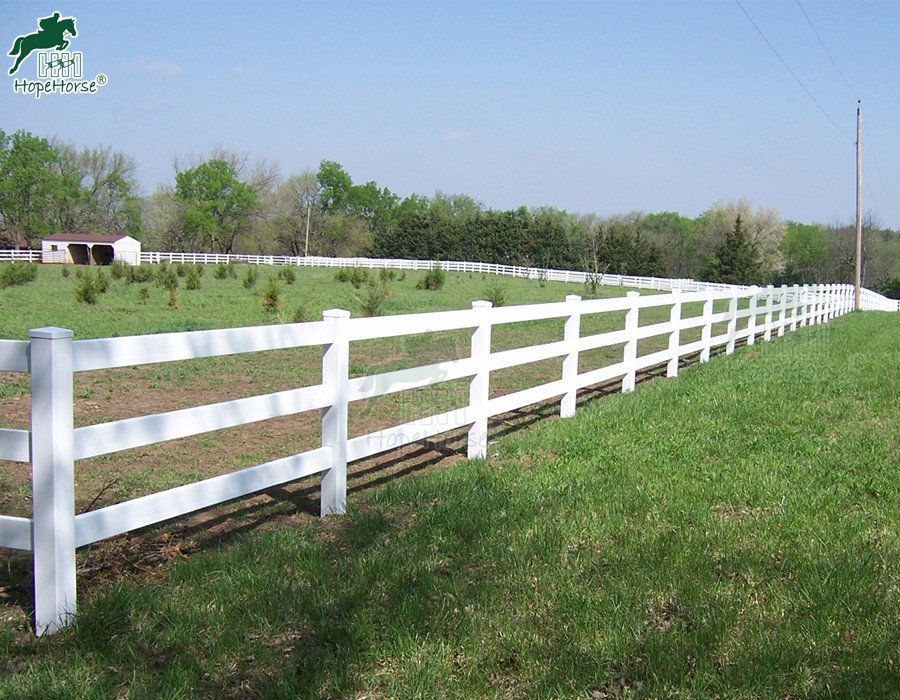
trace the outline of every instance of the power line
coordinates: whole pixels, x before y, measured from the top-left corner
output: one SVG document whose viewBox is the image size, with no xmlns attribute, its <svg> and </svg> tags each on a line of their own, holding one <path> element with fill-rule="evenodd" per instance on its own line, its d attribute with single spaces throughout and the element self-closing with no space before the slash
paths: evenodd
<svg viewBox="0 0 900 700">
<path fill-rule="evenodd" d="M 815 104 L 822 113 L 843 136 L 849 141 L 853 142 L 853 140 L 827 111 L 804 83 L 792 69 L 755 22 L 743 6 L 739 0 L 735 0 L 735 2 L 744 14 L 748 20 L 760 35 L 785 68 L 793 77 Z"/>
<path fill-rule="evenodd" d="M 841 77 L 855 99 L 859 99 L 858 92 L 855 90 L 839 67 L 832 55 L 829 51 L 823 40 L 803 6 L 800 0 L 796 0 L 797 4 L 817 38 L 819 42 L 835 69 Z"/>
<path fill-rule="evenodd" d="M 868 116 L 866 122 L 863 126 L 867 139 L 871 144 L 869 151 L 872 157 L 882 190 L 888 203 L 889 213 L 892 218 L 892 223 L 896 224 L 898 220 L 891 202 L 891 198 L 886 186 L 885 182 L 876 153 L 876 149 L 874 143 L 872 143 L 871 130 L 868 124 Z"/>
</svg>

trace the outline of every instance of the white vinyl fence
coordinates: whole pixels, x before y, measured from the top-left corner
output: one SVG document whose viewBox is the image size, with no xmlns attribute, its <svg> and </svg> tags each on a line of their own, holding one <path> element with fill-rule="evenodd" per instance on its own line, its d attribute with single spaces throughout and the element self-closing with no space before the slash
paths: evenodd
<svg viewBox="0 0 900 700">
<path fill-rule="evenodd" d="M 195 264 L 245 263 L 259 265 L 313 267 L 362 267 L 372 269 L 390 269 L 429 270 L 438 265 L 445 271 L 481 274 L 492 274 L 562 282 L 585 283 L 591 276 L 600 285 L 664 291 L 678 290 L 691 292 L 708 290 L 727 291 L 734 289 L 746 292 L 750 287 L 700 281 L 688 278 L 678 279 L 609 274 L 594 274 L 581 271 L 571 271 L 477 262 L 333 257 L 311 256 L 307 257 L 177 252 L 140 252 L 138 262 L 149 263 L 169 262 Z M 64 262 L 65 254 L 46 252 L 41 258 L 41 251 L 0 250 L 0 261 L 19 260 L 50 263 Z M 862 310 L 900 311 L 900 300 L 893 300 L 864 288 L 861 295 Z"/>
<path fill-rule="evenodd" d="M 700 362 L 709 361 L 711 349 L 721 345 L 730 354 L 739 339 L 752 344 L 760 334 L 766 341 L 806 325 L 823 323 L 852 309 L 852 287 L 843 284 L 807 287 L 754 288 L 647 295 L 631 292 L 620 298 L 586 300 L 571 294 L 562 302 L 495 308 L 485 301 L 474 302 L 472 309 L 353 319 L 346 310 L 325 310 L 321 322 L 75 341 L 72 331 L 54 327 L 31 330 L 29 341 L 0 341 L 0 371 L 31 373 L 31 430 L 0 429 L 0 458 L 31 465 L 33 504 L 32 518 L 0 516 L 0 546 L 32 551 L 37 634 L 51 633 L 67 625 L 76 608 L 75 552 L 78 547 L 314 474 L 322 474 L 320 514 L 342 514 L 346 506 L 346 464 L 455 429 L 468 427 L 468 457 L 486 456 L 489 417 L 558 397 L 563 418 L 574 414 L 578 390 L 621 377 L 623 392 L 634 389 L 636 371 L 665 363 L 668 377 L 676 377 L 680 358 L 699 353 Z M 94 425 L 73 428 L 73 373 L 304 346 L 322 346 L 321 382 L 313 386 Z M 74 465 L 77 460 L 321 408 L 321 444 L 316 449 L 77 515 L 74 506 Z M 414 368 L 349 379 L 348 359 L 352 342 L 449 330 L 471 329 L 471 356 Z M 470 377 L 469 401 L 457 409 L 356 437 L 347 437 L 348 402 Z M 491 353 L 492 328 L 504 323 L 564 318 L 564 337 L 554 342 Z M 562 356 L 561 375 L 542 385 L 493 398 L 489 395 L 490 371 Z M 581 317 L 625 310 L 624 329 L 593 335 L 581 335 Z M 579 372 L 579 352 L 616 345 L 625 347 L 620 362 Z M 669 307 L 669 321 L 641 326 L 638 319 L 643 309 Z M 667 338 L 666 349 L 639 357 L 637 341 L 655 337 Z M 681 333 L 688 329 L 701 329 L 699 341 L 683 343 Z M 690 317 L 683 313 L 685 303 L 702 303 L 702 313 Z M 728 311 L 713 313 L 715 300 L 728 300 Z M 713 337 L 714 324 L 727 331 Z M 747 309 L 738 300 L 748 298 Z"/>
<path fill-rule="evenodd" d="M 325 257 L 314 256 L 310 257 L 159 252 L 140 252 L 141 262 L 154 263 L 164 262 L 197 264 L 244 263 L 262 265 L 313 267 L 362 267 L 372 269 L 390 269 L 429 270 L 439 265 L 444 271 L 483 274 L 493 274 L 551 281 L 584 283 L 592 276 L 599 285 L 666 291 L 678 290 L 689 292 L 709 290 L 724 292 L 734 289 L 747 292 L 750 287 L 700 281 L 688 278 L 678 279 L 609 274 L 593 274 L 582 271 L 569 271 L 477 262 L 394 259 Z M 900 300 L 893 300 L 867 289 L 862 289 L 861 301 L 863 310 L 900 311 Z"/>
</svg>

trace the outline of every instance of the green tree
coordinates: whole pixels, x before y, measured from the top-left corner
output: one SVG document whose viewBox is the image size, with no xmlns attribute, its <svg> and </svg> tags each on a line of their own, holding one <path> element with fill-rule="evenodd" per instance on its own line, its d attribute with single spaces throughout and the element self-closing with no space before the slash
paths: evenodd
<svg viewBox="0 0 900 700">
<path fill-rule="evenodd" d="M 707 276 L 710 281 L 742 285 L 747 285 L 760 282 L 762 277 L 762 270 L 760 258 L 756 243 L 751 238 L 743 225 L 742 217 L 738 215 L 731 230 L 727 233 L 724 241 L 717 247 Z"/>
<path fill-rule="evenodd" d="M 0 243 L 5 247 L 25 248 L 37 246 L 41 238 L 53 233 L 58 221 L 58 214 L 65 201 L 79 199 L 81 195 L 77 181 L 61 172 L 59 153 L 48 140 L 24 131 L 18 131 L 9 136 L 0 130 Z"/>
<path fill-rule="evenodd" d="M 251 218 L 258 208 L 258 198 L 252 186 L 239 180 L 233 167 L 221 159 L 212 159 L 194 168 L 180 172 L 176 176 L 175 198 L 184 206 L 181 225 L 186 241 L 192 242 L 193 249 L 205 249 L 214 252 L 231 253 L 238 236 L 249 231 L 252 223 Z"/>
</svg>

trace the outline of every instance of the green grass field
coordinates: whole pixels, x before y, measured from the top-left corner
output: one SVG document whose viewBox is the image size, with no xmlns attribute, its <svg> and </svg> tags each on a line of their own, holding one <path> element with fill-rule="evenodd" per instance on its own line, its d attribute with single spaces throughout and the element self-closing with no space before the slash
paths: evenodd
<svg viewBox="0 0 900 700">
<path fill-rule="evenodd" d="M 488 458 L 391 478 L 359 493 L 352 478 L 348 517 L 320 521 L 307 518 L 233 534 L 227 541 L 161 565 L 150 580 L 126 576 L 92 585 L 82 597 L 75 626 L 53 638 L 36 639 L 19 623 L 0 631 L 0 695 L 7 697 L 215 697 L 756 698 L 900 698 L 900 485 L 898 481 L 900 316 L 867 311 L 685 369 L 677 381 L 652 381 L 633 393 L 584 404 L 572 420 L 547 420 L 492 442 Z M 568 289 L 509 279 L 510 303 L 560 298 Z M 441 302 L 459 309 L 478 295 L 480 280 L 457 279 Z M 535 325 L 494 343 L 535 343 L 555 329 Z M 186 391 L 205 382 L 200 370 L 181 379 Z M 431 350 L 425 345 L 406 347 L 419 360 Z M 448 302 L 455 285 L 466 292 Z M 400 359 L 373 355 L 387 365 Z M 521 299 L 511 290 L 525 284 Z"/>
</svg>

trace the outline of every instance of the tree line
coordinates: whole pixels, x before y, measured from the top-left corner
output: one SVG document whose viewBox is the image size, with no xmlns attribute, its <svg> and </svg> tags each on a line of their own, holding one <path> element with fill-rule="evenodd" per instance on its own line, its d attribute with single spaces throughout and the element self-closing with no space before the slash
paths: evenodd
<svg viewBox="0 0 900 700">
<path fill-rule="evenodd" d="M 162 184 L 148 197 L 138 193 L 135 159 L 106 147 L 83 149 L 21 131 L 9 135 L 0 130 L 0 247 L 39 247 L 41 238 L 54 232 L 123 233 L 141 239 L 148 250 L 466 260 L 603 273 L 690 278 L 746 284 L 782 284 L 853 281 L 856 227 L 784 221 L 773 207 L 752 207 L 748 201 L 717 202 L 695 219 L 675 212 L 633 213 L 607 216 L 542 207 L 495 210 L 466 194 L 411 195 L 403 198 L 372 181 L 357 183 L 340 163 L 325 160 L 316 168 L 283 177 L 272 164 L 220 148 L 201 158 L 174 159 L 174 184 Z M 864 285 L 887 290 L 900 285 L 900 232 L 883 227 L 870 217 L 864 224 Z"/>
</svg>

